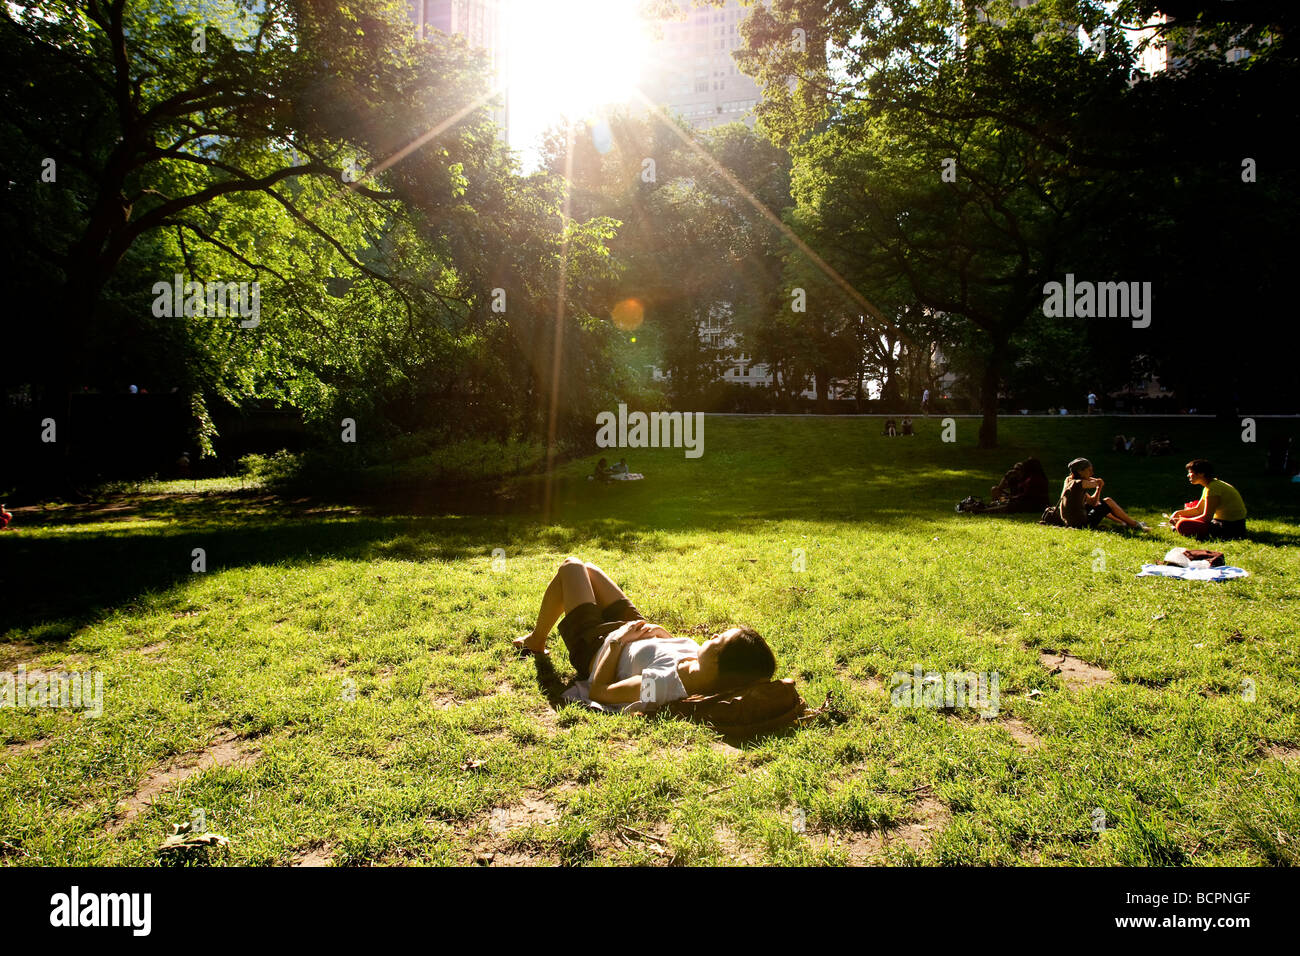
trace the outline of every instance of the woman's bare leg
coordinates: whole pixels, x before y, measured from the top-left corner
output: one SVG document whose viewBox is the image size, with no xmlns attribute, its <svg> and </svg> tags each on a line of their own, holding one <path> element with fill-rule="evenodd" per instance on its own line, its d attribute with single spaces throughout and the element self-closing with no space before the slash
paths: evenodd
<svg viewBox="0 0 1300 956">
<path fill-rule="evenodd" d="M 1108 519 L 1124 524 L 1129 527 L 1139 527 L 1138 522 L 1125 513 L 1121 507 L 1111 498 L 1105 498 L 1104 501 L 1110 508 L 1110 512 L 1107 516 Z"/>
<path fill-rule="evenodd" d="M 578 558 L 571 557 L 564 560 L 543 594 L 535 626 L 531 633 L 512 642 L 516 647 L 540 654 L 546 653 L 546 642 L 552 629 L 563 614 L 584 603 L 596 603 L 596 599 L 588 573 L 587 565 Z"/>
<path fill-rule="evenodd" d="M 586 566 L 596 603 L 602 610 L 618 601 L 627 599 L 627 595 L 606 574 L 602 569 L 591 563 L 587 563 Z"/>
</svg>

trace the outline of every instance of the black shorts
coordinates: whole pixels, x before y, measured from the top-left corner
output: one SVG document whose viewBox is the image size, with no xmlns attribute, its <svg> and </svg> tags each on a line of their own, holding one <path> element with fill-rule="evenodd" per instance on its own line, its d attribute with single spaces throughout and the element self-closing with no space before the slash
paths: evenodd
<svg viewBox="0 0 1300 956">
<path fill-rule="evenodd" d="M 581 604 L 569 611 L 559 623 L 559 632 L 568 650 L 570 660 L 576 671 L 580 680 L 588 679 L 591 665 L 605 638 L 626 623 L 645 619 L 629 599 L 621 599 L 602 609 L 592 602 Z"/>
<path fill-rule="evenodd" d="M 1094 529 L 1100 526 L 1107 516 L 1112 513 L 1109 504 L 1103 501 L 1097 505 L 1087 508 L 1086 521 L 1087 527 Z"/>
</svg>

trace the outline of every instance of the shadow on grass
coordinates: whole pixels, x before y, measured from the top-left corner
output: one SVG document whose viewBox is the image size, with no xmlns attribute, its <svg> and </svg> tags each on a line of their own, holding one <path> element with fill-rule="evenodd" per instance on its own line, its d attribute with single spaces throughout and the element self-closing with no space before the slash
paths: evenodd
<svg viewBox="0 0 1300 956">
<path fill-rule="evenodd" d="M 508 540 L 501 522 L 480 518 L 432 518 L 410 519 L 356 518 L 340 521 L 259 521 L 224 527 L 210 522 L 166 528 L 133 528 L 129 522 L 100 531 L 39 537 L 7 535 L 0 541 L 0 565 L 5 566 L 5 636 L 21 637 L 38 644 L 55 645 L 114 609 L 129 609 L 148 595 L 162 594 L 193 578 L 194 550 L 203 549 L 207 573 L 259 566 L 302 567 L 326 560 L 447 562 L 490 557 L 492 543 Z M 573 550 L 591 535 L 568 529 L 550 529 L 530 550 Z M 511 547 L 514 554 L 528 554 L 529 547 Z"/>
<path fill-rule="evenodd" d="M 631 463 L 647 480 L 601 486 L 584 478 L 591 462 L 571 462 L 553 481 L 548 495 L 544 478 L 525 478 L 502 484 L 416 486 L 353 500 L 281 498 L 263 493 L 146 496 L 76 509 L 26 509 L 0 538 L 0 566 L 5 567 L 5 630 L 41 644 L 55 644 L 112 609 L 129 608 L 147 595 L 162 594 L 190 578 L 193 548 L 204 548 L 209 573 L 242 567 L 310 565 L 325 560 L 446 562 L 490 558 L 492 548 L 506 546 L 513 555 L 601 550 L 631 551 L 656 541 L 659 532 L 692 531 L 725 536 L 757 531 L 776 519 L 832 525 L 847 521 L 883 529 L 952 521 L 956 502 L 969 494 L 982 495 L 1015 459 L 1036 453 L 1053 473 L 1070 453 L 1101 447 L 1113 424 L 1099 422 L 1009 424 L 1003 449 L 987 450 L 940 442 L 937 421 L 926 422 L 915 442 L 875 437 L 876 422 L 851 421 L 722 423 L 711 420 L 708 458 L 688 461 L 677 449 L 642 450 Z M 1185 447 L 1212 454 L 1238 482 L 1255 518 L 1292 514 L 1294 486 L 1250 474 L 1256 454 L 1233 430 L 1192 423 L 1158 424 Z M 1096 455 L 1125 510 L 1176 507 L 1188 498 L 1177 456 L 1163 459 L 1106 458 Z M 1251 530 L 1250 541 L 1278 548 L 1300 544 L 1300 530 L 1276 521 L 1273 528 Z M 1003 515 L 998 520 L 1035 524 L 1034 515 Z M 547 517 L 540 515 L 543 500 L 551 502 Z"/>
<path fill-rule="evenodd" d="M 576 673 L 567 680 L 562 679 L 555 669 L 550 656 L 532 654 L 528 652 L 533 659 L 538 687 L 545 697 L 552 710 L 557 711 L 573 702 L 564 699 L 563 694 L 576 683 Z"/>
</svg>

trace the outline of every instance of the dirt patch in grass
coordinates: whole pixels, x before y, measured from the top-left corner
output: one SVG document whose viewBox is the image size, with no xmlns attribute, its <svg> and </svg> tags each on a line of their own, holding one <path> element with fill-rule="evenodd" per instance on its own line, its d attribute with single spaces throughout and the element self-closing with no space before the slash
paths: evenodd
<svg viewBox="0 0 1300 956">
<path fill-rule="evenodd" d="M 137 653 L 143 656 L 150 657 L 158 656 L 164 650 L 169 646 L 169 642 L 164 641 L 150 644 L 138 649 Z"/>
<path fill-rule="evenodd" d="M 324 844 L 316 844 L 296 854 L 290 865 L 294 867 L 325 867 L 330 865 L 332 861 L 332 855 L 328 846 Z"/>
<path fill-rule="evenodd" d="M 32 659 L 40 653 L 40 648 L 34 643 L 23 641 L 0 644 L 0 669 L 9 669 L 13 666 Z"/>
<path fill-rule="evenodd" d="M 612 846 L 649 851 L 664 865 L 672 865 L 675 861 L 675 855 L 669 847 L 669 838 L 670 828 L 666 822 L 653 822 L 633 827 L 629 825 L 617 825 L 614 830 Z"/>
<path fill-rule="evenodd" d="M 54 738 L 41 738 L 35 740 L 5 744 L 2 752 L 7 756 L 16 756 L 30 752 L 38 751 L 43 749 L 52 743 Z"/>
<path fill-rule="evenodd" d="M 1284 761 L 1295 761 L 1300 760 L 1300 747 L 1288 744 L 1275 744 L 1266 748 L 1265 752 L 1271 757 Z"/>
<path fill-rule="evenodd" d="M 70 503 L 51 508 L 40 505 L 21 506 L 10 509 L 15 515 L 15 525 L 21 517 L 23 524 L 38 527 L 48 524 L 61 523 L 80 523 L 136 517 L 139 508 L 137 503 L 121 500 L 105 502 Z"/>
<path fill-rule="evenodd" d="M 544 706 L 529 712 L 545 730 L 548 738 L 552 738 L 565 732 L 566 728 L 562 727 L 559 722 L 558 713 L 548 706 Z"/>
<path fill-rule="evenodd" d="M 1040 737 L 1034 734 L 1027 724 L 1017 718 L 1007 717 L 998 722 L 1008 733 L 1017 745 L 1027 750 L 1032 750 L 1041 747 L 1043 743 Z"/>
<path fill-rule="evenodd" d="M 434 706 L 441 710 L 449 710 L 466 702 L 449 693 L 436 693 L 431 696 L 431 701 Z"/>
<path fill-rule="evenodd" d="M 114 815 L 107 828 L 110 833 L 118 834 L 137 816 L 148 808 L 157 795 L 187 779 L 215 767 L 221 767 L 252 764 L 260 754 L 260 750 L 252 746 L 228 729 L 223 729 L 206 748 L 175 757 L 149 773 L 131 796 L 117 806 Z"/>
<path fill-rule="evenodd" d="M 486 832 L 472 846 L 472 862 L 481 866 L 528 866 L 549 865 L 553 862 L 546 856 L 530 854 L 511 839 L 515 833 L 533 825 L 545 825 L 559 819 L 560 809 L 540 793 L 534 791 L 525 794 L 520 800 L 508 806 L 495 808 L 480 819 L 478 829 Z"/>
<path fill-rule="evenodd" d="M 1041 651 L 1039 661 L 1052 674 L 1059 674 L 1066 685 L 1067 689 L 1077 690 L 1108 683 L 1114 679 L 1114 673 L 1062 652 Z"/>
<path fill-rule="evenodd" d="M 931 846 L 934 838 L 949 822 L 951 815 L 946 805 L 932 794 L 922 794 L 912 806 L 915 821 L 890 828 L 866 832 L 854 830 L 832 830 L 823 838 L 824 844 L 839 846 L 847 852 L 849 864 L 854 866 L 875 865 L 890 845 L 901 843 L 918 854 L 924 854 Z"/>
<path fill-rule="evenodd" d="M 883 690 L 885 685 L 882 679 L 877 676 L 865 676 L 861 677 L 850 674 L 847 669 L 838 666 L 835 671 L 837 678 L 847 684 L 855 690 L 865 693 L 872 693 Z"/>
<path fill-rule="evenodd" d="M 746 847 L 738 836 L 726 826 L 718 826 L 713 833 L 719 846 L 721 859 L 725 865 L 743 865 L 747 866 L 762 865 L 762 858 L 758 851 Z"/>
</svg>

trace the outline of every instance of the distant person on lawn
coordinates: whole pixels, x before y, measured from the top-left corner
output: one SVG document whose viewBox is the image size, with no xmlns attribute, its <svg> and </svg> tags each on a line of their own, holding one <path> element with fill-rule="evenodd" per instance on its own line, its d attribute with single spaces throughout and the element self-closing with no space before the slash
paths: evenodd
<svg viewBox="0 0 1300 956">
<path fill-rule="evenodd" d="M 1102 498 L 1101 493 L 1105 483 L 1103 479 L 1095 477 L 1092 462 L 1083 458 L 1078 458 L 1068 463 L 1069 473 L 1064 482 L 1058 505 L 1059 516 L 1065 525 L 1072 528 L 1098 528 L 1104 520 L 1108 519 L 1142 531 L 1149 530 L 1148 526 L 1132 518 L 1110 497 Z"/>
<path fill-rule="evenodd" d="M 1185 508 L 1170 514 L 1171 524 L 1179 534 L 1202 539 L 1209 537 L 1228 539 L 1245 537 L 1247 511 L 1240 493 L 1231 485 L 1215 476 L 1214 466 L 1209 460 L 1197 458 L 1185 464 L 1188 482 L 1203 488 L 1200 501 L 1187 503 Z"/>
<path fill-rule="evenodd" d="M 733 627 L 716 634 L 701 645 L 687 637 L 675 637 L 661 626 L 649 623 L 616 584 L 598 567 L 571 556 L 564 560 L 543 594 L 534 631 L 514 641 L 515 647 L 544 655 L 551 628 L 559 621 L 559 631 L 580 680 L 590 680 L 589 697 L 601 704 L 627 704 L 641 700 L 642 674 L 653 674 L 656 688 L 655 703 L 665 703 L 692 695 L 721 692 L 773 677 L 776 665 L 774 653 L 758 633 L 747 627 Z"/>
<path fill-rule="evenodd" d="M 908 417 L 904 417 L 902 424 L 902 436 L 914 436 L 915 434 L 912 420 Z"/>
</svg>

